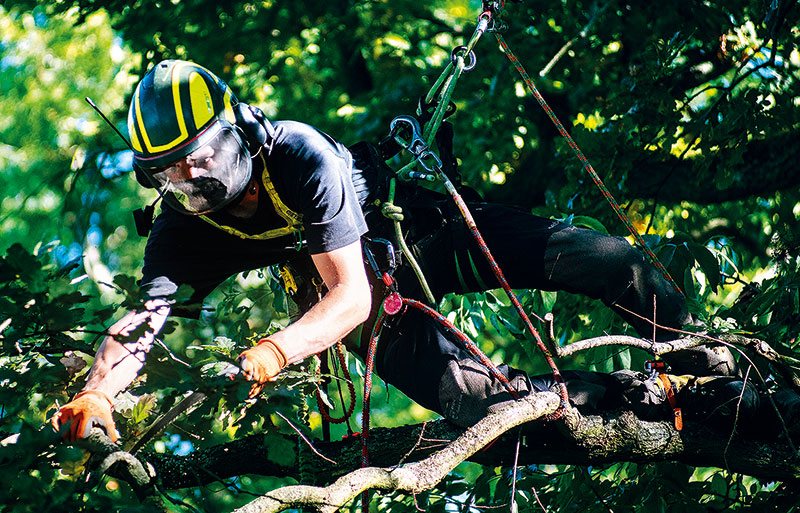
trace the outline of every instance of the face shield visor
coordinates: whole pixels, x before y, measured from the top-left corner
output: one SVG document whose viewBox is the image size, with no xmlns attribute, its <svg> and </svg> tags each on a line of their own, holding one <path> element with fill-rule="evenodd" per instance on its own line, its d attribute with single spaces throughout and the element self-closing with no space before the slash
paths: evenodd
<svg viewBox="0 0 800 513">
<path fill-rule="evenodd" d="M 184 157 L 162 168 L 144 169 L 154 186 L 161 191 L 164 199 L 170 206 L 183 213 L 193 215 L 200 215 L 218 211 L 239 197 L 251 178 L 252 166 L 250 156 L 233 126 L 222 126 L 209 140 Z"/>
</svg>

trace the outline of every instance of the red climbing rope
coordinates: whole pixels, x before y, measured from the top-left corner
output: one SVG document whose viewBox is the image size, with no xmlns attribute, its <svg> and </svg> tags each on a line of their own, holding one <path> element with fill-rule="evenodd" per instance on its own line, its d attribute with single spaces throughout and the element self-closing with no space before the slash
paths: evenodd
<svg viewBox="0 0 800 513">
<path fill-rule="evenodd" d="M 554 380 L 559 386 L 562 403 L 558 411 L 549 418 L 554 419 L 558 418 L 563 414 L 563 410 L 568 404 L 568 392 L 558 368 L 550 352 L 511 288 L 483 238 L 465 202 L 451 181 L 443 171 L 441 161 L 437 155 L 431 151 L 421 135 L 418 122 L 410 116 L 398 116 L 391 123 L 392 132 L 398 144 L 409 151 L 415 156 L 415 160 L 429 173 L 434 174 L 442 183 L 459 210 L 473 238 L 479 247 L 490 266 L 499 284 L 505 292 L 517 314 L 523 322 L 527 331 L 534 339 L 538 348 L 543 353 L 552 373 Z M 401 132 L 410 132 L 411 136 L 410 140 L 402 139 Z"/>
<path fill-rule="evenodd" d="M 463 343 L 470 353 L 475 356 L 504 387 L 507 391 L 515 400 L 520 398 L 518 392 L 514 389 L 506 376 L 501 373 L 490 359 L 469 338 L 444 316 L 424 303 L 411 299 L 403 298 L 403 303 L 419 310 L 435 320 L 443 326 L 446 331 L 450 333 Z"/>
<path fill-rule="evenodd" d="M 343 378 L 347 385 L 350 398 L 350 404 L 341 417 L 335 417 L 331 416 L 330 411 L 322 399 L 322 391 L 318 388 L 316 392 L 316 398 L 317 404 L 320 414 L 324 420 L 333 424 L 338 424 L 346 422 L 351 416 L 355 408 L 356 396 L 354 385 L 349 373 L 344 353 L 343 345 L 340 340 L 335 346 L 340 367 L 342 370 Z M 344 404 L 341 406 L 344 408 Z"/>
<path fill-rule="evenodd" d="M 584 168 L 607 201 L 651 262 L 671 284 L 677 292 L 684 294 L 655 254 L 647 245 L 632 223 L 603 182 L 579 147 L 542 96 L 519 60 L 499 32 L 495 32 L 496 38 L 503 51 L 516 69 L 526 86 L 531 92 L 580 161 Z"/>
</svg>

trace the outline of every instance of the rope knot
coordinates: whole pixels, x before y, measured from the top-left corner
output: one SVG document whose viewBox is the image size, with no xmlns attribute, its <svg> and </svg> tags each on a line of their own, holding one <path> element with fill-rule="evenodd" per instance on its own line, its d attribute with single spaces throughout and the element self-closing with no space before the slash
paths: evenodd
<svg viewBox="0 0 800 513">
<path fill-rule="evenodd" d="M 381 211 L 382 215 L 387 218 L 393 221 L 399 222 L 404 220 L 404 216 L 402 207 L 395 205 L 391 202 L 386 202 L 382 204 Z"/>
</svg>

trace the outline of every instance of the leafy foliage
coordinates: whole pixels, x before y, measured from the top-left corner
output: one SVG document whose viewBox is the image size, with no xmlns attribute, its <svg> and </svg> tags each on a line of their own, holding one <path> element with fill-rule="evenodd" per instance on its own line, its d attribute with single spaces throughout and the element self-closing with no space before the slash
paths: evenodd
<svg viewBox="0 0 800 513">
<path fill-rule="evenodd" d="M 129 489 L 112 479 L 84 496 L 80 478 L 84 455 L 41 427 L 53 410 L 81 387 L 90 358 L 110 321 L 139 300 L 135 277 L 143 249 L 128 212 L 155 198 L 135 186 L 126 147 L 82 100 L 90 95 L 121 129 L 130 88 L 149 65 L 163 58 L 192 58 L 222 75 L 243 100 L 260 106 L 271 118 L 308 121 L 347 143 L 383 138 L 394 115 L 412 112 L 449 58 L 450 50 L 470 37 L 481 4 L 475 0 L 298 2 L 103 0 L 48 2 L 9 0 L 0 9 L 0 163 L 4 196 L 0 205 L 0 431 L 5 442 L 0 449 L 0 466 L 12 478 L 0 493 L 2 511 L 143 509 Z M 800 314 L 799 174 L 795 160 L 800 142 L 800 33 L 797 2 L 741 0 L 673 2 L 527 2 L 507 4 L 505 37 L 636 226 L 683 287 L 693 313 L 714 327 L 762 336 L 782 354 L 796 356 Z M 279 413 L 309 433 L 320 434 L 320 417 L 306 401 L 317 385 L 308 368 L 301 369 L 255 404 L 241 407 L 246 390 L 217 383 L 210 375 L 259 335 L 286 321 L 286 301 L 267 272 L 257 271 L 228 280 L 208 301 L 199 321 L 172 323 L 149 357 L 146 373 L 121 400 L 118 423 L 127 444 L 136 439 L 157 416 L 197 389 L 209 397 L 155 440 L 152 451 L 184 452 L 262 430 L 294 432 Z M 455 95 L 455 146 L 463 179 L 488 199 L 522 204 L 538 214 L 622 236 L 624 230 L 487 33 L 477 47 L 478 67 L 462 77 Z M 518 511 L 558 510 L 713 511 L 763 506 L 781 487 L 718 471 L 670 465 L 621 464 L 602 469 L 534 467 L 518 470 Z M 494 358 L 537 374 L 548 370 L 526 341 L 505 297 L 490 292 L 445 299 L 441 307 Z M 469 511 L 474 506 L 509 504 L 509 471 L 465 465 L 434 490 L 416 497 L 373 497 L 374 506 L 383 510 Z M 565 293 L 518 291 L 526 310 L 554 313 L 559 344 L 627 328 L 601 304 Z M 210 511 L 227 511 L 276 483 L 271 479 L 246 476 L 219 486 L 164 493 L 166 500 Z M 394 390 L 376 387 L 374 422 L 386 426 L 430 417 Z M 561 367 L 600 370 L 639 366 L 646 356 L 634 350 L 600 349 L 560 362 Z M 275 462 L 288 464 L 278 447 Z M 764 377 L 774 373 L 759 361 Z"/>
</svg>

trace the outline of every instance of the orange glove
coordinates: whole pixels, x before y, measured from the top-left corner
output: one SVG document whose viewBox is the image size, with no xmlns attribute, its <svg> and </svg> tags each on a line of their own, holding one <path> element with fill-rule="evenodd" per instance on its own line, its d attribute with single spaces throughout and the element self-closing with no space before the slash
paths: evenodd
<svg viewBox="0 0 800 513">
<path fill-rule="evenodd" d="M 57 432 L 63 424 L 69 424 L 69 430 L 64 434 L 64 438 L 71 441 L 87 437 L 94 426 L 102 427 L 114 443 L 118 440 L 118 434 L 112 416 L 113 402 L 107 394 L 98 390 L 88 390 L 77 394 L 73 400 L 61 407 L 51 420 L 52 425 Z"/>
<path fill-rule="evenodd" d="M 238 359 L 239 366 L 241 367 L 244 376 L 247 380 L 257 382 L 252 385 L 248 398 L 255 398 L 267 382 L 273 381 L 275 377 L 287 364 L 287 359 L 285 354 L 281 348 L 271 340 L 265 338 L 258 342 L 256 346 L 242 352 Z"/>
</svg>

